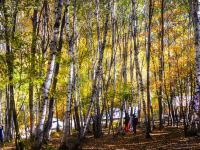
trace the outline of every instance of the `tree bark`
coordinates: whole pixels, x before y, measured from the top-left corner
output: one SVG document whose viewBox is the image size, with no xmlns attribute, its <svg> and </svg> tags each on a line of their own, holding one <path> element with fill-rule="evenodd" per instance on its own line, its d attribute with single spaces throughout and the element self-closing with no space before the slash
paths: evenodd
<svg viewBox="0 0 200 150">
<path fill-rule="evenodd" d="M 67 142 L 67 140 L 68 136 L 69 138 L 70 133 L 71 111 L 72 92 L 73 84 L 73 75 L 74 71 L 73 68 L 74 70 L 73 64 L 74 66 L 74 49 L 73 44 L 71 40 L 72 40 L 70 36 L 69 19 L 69 9 L 70 1 L 68 0 L 66 2 L 65 9 L 66 7 L 66 30 L 67 34 L 68 42 L 69 49 L 68 54 L 70 58 L 69 72 L 68 77 L 68 90 L 67 94 L 66 109 L 65 127 L 64 132 L 64 141 Z M 67 145 L 67 143 L 66 142 L 66 147 Z"/>
<path fill-rule="evenodd" d="M 193 19 L 194 31 L 194 35 L 195 41 L 194 39 L 195 44 L 196 56 L 196 66 L 195 70 L 196 74 L 196 80 L 195 93 L 197 96 L 200 104 L 200 97 L 199 99 L 200 95 L 200 0 L 194 0 L 192 1 Z M 198 112 L 196 112 L 199 118 L 200 114 L 200 106 L 199 104 Z"/>
<path fill-rule="evenodd" d="M 148 22 L 149 20 L 148 25 L 148 37 L 147 50 L 146 54 L 147 68 L 147 109 L 148 119 L 148 123 L 147 123 L 148 125 L 147 132 L 151 132 L 150 117 L 150 103 L 151 99 L 150 94 L 150 55 L 151 51 L 150 53 L 151 49 L 151 30 L 152 14 L 152 0 L 150 0 L 149 5 L 149 15 Z"/>
<path fill-rule="evenodd" d="M 114 90 L 114 94 L 112 98 L 111 105 L 110 116 L 109 131 L 108 133 L 110 134 L 111 130 L 111 126 L 113 129 L 113 117 L 114 109 L 113 111 L 114 105 L 114 103 L 116 91 L 116 50 L 117 52 L 116 47 L 116 1 L 114 0 L 112 0 L 112 17 L 111 15 L 112 19 L 112 55 L 115 55 L 113 56 L 114 60 L 114 72 L 113 70 L 114 76 L 113 74 L 114 78 L 113 85 Z"/>
<path fill-rule="evenodd" d="M 27 119 L 26 113 L 25 106 L 26 105 L 22 104 L 22 109 L 24 117 L 24 119 L 25 131 L 26 141 L 28 138 L 28 130 L 27 132 L 28 129 L 27 121 L 26 117 Z"/>
<path fill-rule="evenodd" d="M 52 122 L 54 114 L 54 110 L 55 100 L 56 99 L 55 96 L 57 84 L 58 76 L 60 65 L 61 53 L 63 42 L 63 36 L 65 21 L 65 14 L 62 19 L 61 27 L 60 32 L 60 38 L 58 44 L 57 52 L 56 55 L 57 61 L 55 63 L 55 69 L 53 79 L 51 91 L 51 95 L 52 93 L 50 100 L 49 107 L 49 111 L 48 118 L 45 124 L 44 133 L 44 137 L 43 141 L 46 143 L 49 139 L 50 131 L 52 126 Z"/>
<path fill-rule="evenodd" d="M 99 52 L 98 50 L 99 56 L 98 62 L 97 64 L 97 68 L 95 74 L 94 81 L 93 79 L 92 92 L 92 96 L 89 108 L 87 112 L 86 119 L 84 126 L 82 136 L 81 134 L 81 139 L 85 136 L 89 121 L 90 121 L 91 112 L 94 104 L 97 88 L 97 81 L 99 78 L 101 74 L 102 63 L 103 61 L 104 55 L 104 51 L 107 39 L 106 40 L 108 29 L 108 24 L 109 16 L 109 12 L 107 12 L 106 15 L 106 20 L 104 26 L 104 33 L 103 42 L 101 43 L 97 42 L 101 45 L 97 46 L 99 47 Z M 96 0 L 96 8 L 98 8 L 99 2 L 99 0 Z M 108 10 L 110 6 L 109 5 L 109 1 L 108 3 L 107 8 Z M 97 28 L 97 34 L 98 36 L 98 32 L 99 32 Z M 97 27 L 98 25 L 98 20 L 97 22 Z"/>
<path fill-rule="evenodd" d="M 163 79 L 164 63 L 164 0 L 161 0 L 161 20 L 160 25 L 161 23 L 161 29 L 160 34 L 161 32 L 160 36 L 161 34 L 161 42 L 160 40 L 161 44 L 160 56 L 159 60 L 160 62 L 159 71 L 159 82 L 160 80 L 159 89 L 158 101 L 159 109 L 159 129 L 161 130 L 163 127 L 163 119 L 162 115 L 163 111 L 162 108 L 163 110 L 162 106 L 163 92 Z"/>
<path fill-rule="evenodd" d="M 11 124 L 12 120 L 11 119 L 10 104 L 9 88 L 9 87 L 7 84 L 5 90 L 6 96 L 6 101 L 5 105 L 6 103 L 5 108 L 6 108 L 5 123 L 5 141 L 10 141 L 12 139 L 11 128 Z"/>
<path fill-rule="evenodd" d="M 35 61 L 36 45 L 37 37 L 36 35 L 38 23 L 38 0 L 35 1 L 36 7 L 34 8 L 32 24 L 33 28 L 32 36 L 31 53 L 31 60 L 30 73 L 29 90 L 29 105 L 30 121 L 30 136 L 32 139 L 32 135 L 34 130 L 34 122 L 35 122 L 33 106 L 34 106 L 34 94 L 33 96 L 34 90 L 34 81 L 35 65 Z"/>
<path fill-rule="evenodd" d="M 6 2 L 3 0 L 3 10 L 5 21 L 5 26 L 4 24 L 5 31 L 6 49 L 6 61 L 8 68 L 8 73 L 9 85 L 8 83 L 9 89 L 10 110 L 9 115 L 10 113 L 9 120 L 8 119 L 10 125 L 13 118 L 15 128 L 15 132 L 16 136 L 15 141 L 16 149 L 20 149 L 19 142 L 21 138 L 20 136 L 18 123 L 16 110 L 15 106 L 14 93 L 13 76 L 14 70 L 14 55 L 11 42 L 12 43 L 14 39 L 16 27 L 16 23 L 18 10 L 18 0 L 15 0 L 14 3 L 14 11 L 11 21 L 12 19 L 12 28 L 9 27 L 9 15 L 8 11 L 9 11 L 6 5 Z"/>
<path fill-rule="evenodd" d="M 69 48 L 68 53 L 70 60 L 69 68 L 68 79 L 68 90 L 67 95 L 65 120 L 64 132 L 62 144 L 62 147 L 66 148 L 70 148 L 69 146 L 69 142 L 68 140 L 70 135 L 71 135 L 70 131 L 71 127 L 71 111 L 72 95 L 73 89 L 75 85 L 74 84 L 74 77 L 75 69 L 74 65 L 75 61 L 74 56 L 74 44 L 77 38 L 76 31 L 76 0 L 74 2 L 74 14 L 73 18 L 74 20 L 73 28 L 73 32 L 71 36 L 70 31 L 70 19 L 69 12 L 70 0 L 66 0 L 65 5 L 66 23 L 66 32 L 67 36 L 68 48 Z"/>
<path fill-rule="evenodd" d="M 146 103 L 144 97 L 144 87 L 143 83 L 142 74 L 140 70 L 138 55 L 139 53 L 137 42 L 137 25 L 136 27 L 137 21 L 136 4 L 136 0 L 132 0 L 132 7 L 133 5 L 132 12 L 132 35 L 134 43 L 134 58 L 136 69 L 138 76 L 138 81 L 137 81 L 139 85 L 142 98 L 143 108 L 144 115 L 144 119 L 146 130 L 146 137 L 147 137 L 151 136 L 149 134 L 148 126 L 149 128 L 148 124 L 146 108 Z"/>
<path fill-rule="evenodd" d="M 53 32 L 53 36 L 52 40 L 50 44 L 50 54 L 47 69 L 46 77 L 42 87 L 41 106 L 39 112 L 39 121 L 37 125 L 36 130 L 35 140 L 33 145 L 33 149 L 40 149 L 42 145 L 44 128 L 44 124 L 46 116 L 48 97 L 49 91 L 51 84 L 52 79 L 54 74 L 55 61 L 57 48 L 57 44 L 59 31 L 61 19 L 62 7 L 63 3 L 62 0 L 55 0 L 55 22 Z"/>
</svg>

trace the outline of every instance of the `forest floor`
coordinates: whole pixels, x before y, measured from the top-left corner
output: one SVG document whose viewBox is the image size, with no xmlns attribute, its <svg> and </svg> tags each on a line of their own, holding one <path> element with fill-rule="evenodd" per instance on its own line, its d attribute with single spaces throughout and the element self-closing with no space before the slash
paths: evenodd
<svg viewBox="0 0 200 150">
<path fill-rule="evenodd" d="M 80 146 L 79 149 L 88 150 L 92 149 L 97 150 L 103 150 L 101 149 L 108 150 L 106 149 L 111 150 L 113 149 L 118 150 L 133 150 L 131 149 L 138 150 L 152 150 L 156 149 L 163 150 L 175 150 L 173 149 L 180 150 L 198 149 L 200 150 L 200 137 L 194 136 L 196 137 L 186 137 L 184 136 L 184 132 L 182 127 L 176 128 L 178 127 L 174 127 L 166 126 L 163 130 L 159 131 L 161 130 L 156 129 L 151 133 L 151 137 L 152 138 L 148 139 L 145 138 L 145 134 L 142 130 L 138 129 L 136 135 L 130 132 L 124 135 L 108 135 L 106 130 L 105 129 L 104 135 L 100 138 L 96 139 L 91 135 L 90 134 L 86 136 L 86 137 Z M 44 146 L 44 149 L 53 150 L 58 148 L 60 144 L 60 138 L 56 136 L 52 138 L 47 146 Z M 14 149 L 14 145 L 12 144 L 5 144 L 3 150 L 9 150 Z"/>
<path fill-rule="evenodd" d="M 172 127 L 168 126 L 170 127 L 166 127 L 162 130 L 161 131 L 156 129 L 151 133 L 151 139 L 146 139 L 145 137 L 145 133 L 138 129 L 136 135 L 130 132 L 123 136 L 118 136 L 108 135 L 104 134 L 101 138 L 97 139 L 88 136 L 83 143 L 80 149 L 88 150 L 91 149 L 99 150 L 101 149 L 105 149 L 112 150 L 110 149 L 121 150 L 133 150 L 131 149 L 140 150 L 151 150 L 155 149 L 166 150 L 174 150 L 172 149 L 181 150 L 198 149 L 200 150 L 200 137 L 194 136 L 196 137 L 185 137 L 184 135 L 184 131 L 182 127 L 176 128 L 178 127 Z"/>
</svg>

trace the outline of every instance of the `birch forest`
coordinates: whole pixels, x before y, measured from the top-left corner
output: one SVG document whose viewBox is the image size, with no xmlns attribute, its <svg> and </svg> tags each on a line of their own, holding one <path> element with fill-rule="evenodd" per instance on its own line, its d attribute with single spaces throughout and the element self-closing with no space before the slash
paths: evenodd
<svg viewBox="0 0 200 150">
<path fill-rule="evenodd" d="M 0 150 L 48 150 L 109 149 L 139 150 L 152 149 L 200 149 L 200 0 L 0 0 Z"/>
</svg>

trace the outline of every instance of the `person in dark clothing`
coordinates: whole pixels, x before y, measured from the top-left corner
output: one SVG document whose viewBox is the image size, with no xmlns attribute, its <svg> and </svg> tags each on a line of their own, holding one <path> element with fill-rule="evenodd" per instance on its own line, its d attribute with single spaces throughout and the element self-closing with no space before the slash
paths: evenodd
<svg viewBox="0 0 200 150">
<path fill-rule="evenodd" d="M 4 137 L 3 126 L 0 126 L 0 140 L 3 144 L 4 141 Z"/>
<path fill-rule="evenodd" d="M 130 127 L 129 120 L 130 122 L 130 118 L 128 113 L 125 113 L 125 123 L 124 121 L 125 127 L 125 132 L 128 132 Z"/>
<path fill-rule="evenodd" d="M 134 113 L 132 116 L 132 126 L 134 134 L 136 134 L 136 129 L 138 121 L 138 119 L 135 115 Z"/>
</svg>

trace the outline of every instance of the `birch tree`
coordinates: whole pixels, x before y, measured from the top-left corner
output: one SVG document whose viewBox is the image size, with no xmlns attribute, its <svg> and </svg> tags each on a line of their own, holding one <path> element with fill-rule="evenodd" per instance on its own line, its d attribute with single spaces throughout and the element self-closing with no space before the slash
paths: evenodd
<svg viewBox="0 0 200 150">
<path fill-rule="evenodd" d="M 160 63 L 159 78 L 160 83 L 159 90 L 158 100 L 159 106 L 159 129 L 162 129 L 163 125 L 162 124 L 163 117 L 161 116 L 163 115 L 162 112 L 163 111 L 162 108 L 163 91 L 163 81 L 164 77 L 163 79 L 164 63 L 164 0 L 161 0 L 161 46 L 160 59 Z"/>
<path fill-rule="evenodd" d="M 36 6 L 35 7 L 33 13 L 33 18 L 32 23 L 33 29 L 32 36 L 31 53 L 31 58 L 30 75 L 29 92 L 29 104 L 30 120 L 30 136 L 32 137 L 33 132 L 34 128 L 34 119 L 35 121 L 34 114 L 34 109 L 33 111 L 34 105 L 34 97 L 33 92 L 34 94 L 33 86 L 34 88 L 33 79 L 34 75 L 33 75 L 35 72 L 35 59 L 36 47 L 36 43 L 37 39 L 36 35 L 38 23 L 38 4 L 39 4 L 38 0 L 36 0 L 35 3 Z"/>
<path fill-rule="evenodd" d="M 79 46 L 78 48 L 79 41 L 77 28 L 78 24 L 77 17 L 77 6 L 76 0 L 74 2 L 74 12 L 73 21 L 73 31 L 75 38 L 76 36 L 74 47 L 75 51 L 74 60 L 75 58 L 74 67 L 74 90 L 75 94 L 74 101 L 74 106 L 75 116 L 77 127 L 78 133 L 79 131 L 78 137 L 80 137 L 82 132 L 83 124 L 83 119 L 82 108 L 81 101 L 80 84 L 79 65 Z"/>
<path fill-rule="evenodd" d="M 132 0 L 132 7 L 133 5 L 132 12 L 132 16 L 131 20 L 132 24 L 132 35 L 134 43 L 134 58 L 138 79 L 137 81 L 139 85 L 142 98 L 143 110 L 144 115 L 144 119 L 146 130 L 146 137 L 147 137 L 151 136 L 149 135 L 149 131 L 148 127 L 149 128 L 148 124 L 147 120 L 148 121 L 146 109 L 146 103 L 144 97 L 144 87 L 143 83 L 142 74 L 140 68 L 140 66 L 138 56 L 139 52 L 137 42 L 138 38 L 137 40 L 137 15 L 136 6 L 137 2 L 136 0 Z"/>
<path fill-rule="evenodd" d="M 111 105 L 110 116 L 109 131 L 109 135 L 111 131 L 111 126 L 113 129 L 113 113 L 114 109 L 113 111 L 115 97 L 116 91 L 116 50 L 117 52 L 116 47 L 116 6 L 117 8 L 116 3 L 118 3 L 114 0 L 112 0 L 112 14 L 111 12 L 112 16 L 112 55 L 114 55 L 113 58 L 114 63 L 113 67 L 114 67 L 113 73 L 114 79 L 113 84 L 114 92 L 114 96 L 112 98 Z"/>
<path fill-rule="evenodd" d="M 47 69 L 46 77 L 42 87 L 41 106 L 39 112 L 39 121 L 37 125 L 36 130 L 35 140 L 33 145 L 33 149 L 39 149 L 41 146 L 43 138 L 44 126 L 47 110 L 47 104 L 49 95 L 49 91 L 54 73 L 54 69 L 56 56 L 58 39 L 60 25 L 61 19 L 62 7 L 63 3 L 62 0 L 55 0 L 55 9 L 54 7 L 55 13 L 55 19 L 54 24 L 53 35 L 52 39 L 50 43 L 50 52 Z"/>
<path fill-rule="evenodd" d="M 146 132 L 150 132 L 151 131 L 150 120 L 150 106 L 151 102 L 150 91 L 150 61 L 151 45 L 151 28 L 153 12 L 153 1 L 151 0 L 149 2 L 149 10 L 148 25 L 148 43 L 146 55 L 147 67 L 147 107 L 148 117 L 148 121 L 147 125 L 148 123 L 147 127 L 148 126 L 147 130 L 149 130 Z M 147 135 L 147 137 L 150 137 L 150 135 Z"/>
<path fill-rule="evenodd" d="M 195 88 L 195 94 L 194 101 L 196 96 L 196 100 L 199 105 L 200 97 L 199 99 L 200 95 L 200 41 L 199 43 L 200 37 L 200 1 L 198 0 L 192 0 L 192 2 L 190 2 L 192 12 L 193 16 L 194 35 L 195 52 L 196 56 L 195 54 L 195 60 L 196 66 L 195 70 L 196 80 L 195 85 L 196 83 Z M 200 111 L 200 105 L 198 106 L 193 106 L 197 109 L 194 110 L 198 117 L 199 119 Z M 193 122 L 195 121 L 193 120 L 192 120 Z M 195 116 L 194 118 L 196 118 Z M 197 107 L 199 108 L 196 108 Z"/>
<path fill-rule="evenodd" d="M 74 10 L 73 22 L 74 21 L 73 27 L 73 31 L 71 35 L 70 28 L 70 17 L 69 12 L 70 4 L 70 0 L 66 0 L 65 3 L 65 12 L 66 18 L 65 16 L 66 27 L 66 31 L 68 46 L 68 53 L 70 60 L 69 66 L 68 81 L 68 88 L 67 95 L 66 108 L 64 133 L 62 141 L 62 147 L 68 148 L 69 146 L 69 142 L 68 140 L 70 135 L 71 123 L 71 111 L 72 95 L 74 84 L 74 70 L 75 66 L 74 65 L 75 61 L 74 54 L 74 44 L 78 35 L 77 36 L 76 27 L 77 29 L 76 24 L 77 26 L 76 21 L 76 0 L 74 2 L 74 6 L 73 4 Z"/>
<path fill-rule="evenodd" d="M 49 140 L 50 132 L 52 126 L 52 122 L 54 114 L 55 104 L 56 99 L 55 95 L 57 91 L 56 90 L 58 80 L 58 76 L 60 68 L 61 52 L 62 52 L 63 42 L 63 35 L 65 23 L 65 13 L 62 18 L 62 21 L 60 31 L 58 46 L 56 55 L 56 59 L 54 73 L 52 84 L 51 91 L 50 89 L 51 95 L 49 105 L 49 111 L 48 118 L 45 124 L 44 131 L 44 140 L 42 141 L 47 142 Z"/>
<path fill-rule="evenodd" d="M 10 109 L 8 110 L 9 112 L 9 124 L 11 128 L 11 124 L 12 118 L 14 123 L 15 129 L 15 135 L 16 133 L 15 143 L 16 149 L 20 149 L 19 140 L 20 142 L 21 136 L 20 138 L 19 127 L 17 117 L 16 106 L 15 106 L 14 87 L 13 81 L 14 67 L 14 49 L 12 44 L 11 44 L 14 40 L 15 36 L 17 16 L 18 12 L 18 0 L 15 0 L 14 3 L 14 10 L 13 15 L 10 20 L 9 11 L 6 1 L 3 0 L 2 3 L 4 17 L 5 21 L 4 27 L 6 46 L 6 61 L 8 68 L 8 75 L 9 85 L 8 83 L 9 91 L 9 103 Z M 8 134 L 10 134 L 9 128 L 8 130 Z M 10 28 L 10 22 L 12 25 Z M 9 138 L 8 140 L 10 140 Z M 10 21 L 11 19 L 11 22 Z"/>
<path fill-rule="evenodd" d="M 103 39 L 102 43 L 99 39 L 98 44 L 99 50 L 98 52 L 99 56 L 97 66 L 95 73 L 95 77 L 93 81 L 92 88 L 92 95 L 91 100 L 88 111 L 87 112 L 86 119 L 81 137 L 82 139 L 85 136 L 87 129 L 89 121 L 91 116 L 91 112 L 95 101 L 97 89 L 97 82 L 101 74 L 102 63 L 103 61 L 104 55 L 104 51 L 107 39 L 105 38 L 107 38 L 108 28 L 109 14 L 108 10 L 110 5 L 109 6 L 109 2 L 107 2 L 107 6 L 106 19 L 104 25 L 104 30 Z M 96 5 L 96 9 L 98 9 L 99 5 L 99 0 L 97 0 L 95 1 Z M 97 36 L 100 35 L 98 27 L 99 26 L 98 20 L 97 22 Z M 97 16 L 96 17 L 99 15 L 97 14 L 96 14 Z"/>
</svg>

